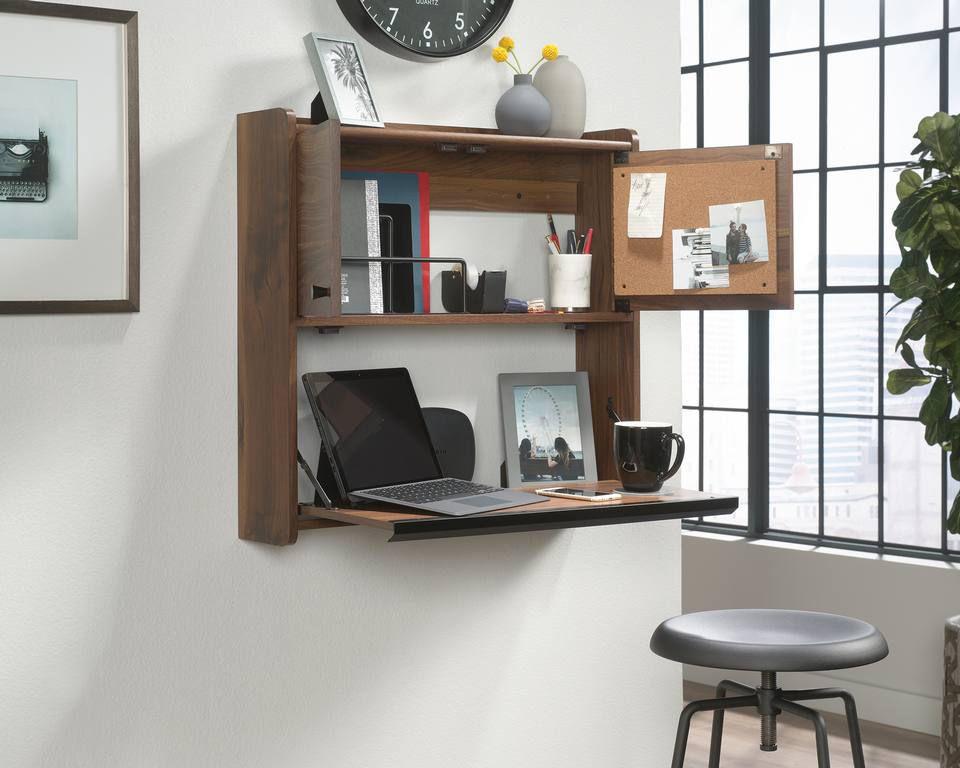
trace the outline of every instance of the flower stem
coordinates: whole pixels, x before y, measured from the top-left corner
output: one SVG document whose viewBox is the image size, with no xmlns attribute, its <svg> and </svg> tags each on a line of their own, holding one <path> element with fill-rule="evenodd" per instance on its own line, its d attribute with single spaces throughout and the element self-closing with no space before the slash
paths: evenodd
<svg viewBox="0 0 960 768">
<path fill-rule="evenodd" d="M 541 57 L 533 66 L 527 73 L 528 74 L 532 74 L 534 71 L 545 59 L 544 57 Z"/>
<path fill-rule="evenodd" d="M 513 58 L 516 63 L 516 70 L 518 74 L 522 74 L 522 67 L 516 54 L 515 49 L 511 48 L 510 53 L 513 57 Z"/>
</svg>

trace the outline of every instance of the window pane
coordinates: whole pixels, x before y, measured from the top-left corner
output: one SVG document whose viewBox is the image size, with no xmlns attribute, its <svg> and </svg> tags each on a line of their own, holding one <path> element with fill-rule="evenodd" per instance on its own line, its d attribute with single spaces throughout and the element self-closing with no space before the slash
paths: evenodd
<svg viewBox="0 0 960 768">
<path fill-rule="evenodd" d="M 824 407 L 826 412 L 876 414 L 878 409 L 878 297 L 871 295 L 827 295 L 824 299 Z"/>
<path fill-rule="evenodd" d="M 884 162 L 906 161 L 917 142 L 913 137 L 921 118 L 937 112 L 939 107 L 939 54 L 940 44 L 938 40 L 930 40 L 915 43 L 887 46 L 885 53 L 885 95 Z"/>
<path fill-rule="evenodd" d="M 680 5 L 681 17 L 681 66 L 695 65 L 699 63 L 699 34 L 700 30 L 699 11 L 699 0 L 682 0 Z"/>
<path fill-rule="evenodd" d="M 746 57 L 749 53 L 749 0 L 710 0 L 703 3 L 704 45 L 704 62 L 711 62 Z"/>
<path fill-rule="evenodd" d="M 879 34 L 879 0 L 825 0 L 825 43 L 830 44 L 877 38 Z"/>
<path fill-rule="evenodd" d="M 949 54 L 950 72 L 955 73 L 960 71 L 960 33 L 953 33 L 950 35 L 949 50 Z M 960 112 L 960 77 L 954 76 L 949 78 L 948 82 L 949 92 L 949 108 L 951 115 Z M 956 15 L 956 19 L 953 23 L 960 24 L 960 10 Z M 960 5 L 960 0 L 958 0 L 958 5 Z"/>
<path fill-rule="evenodd" d="M 815 47 L 819 45 L 819 0 L 771 0 L 770 12 L 771 16 L 771 50 L 775 52 Z"/>
<path fill-rule="evenodd" d="M 697 73 L 689 73 L 681 76 L 681 148 L 697 148 Z"/>
<path fill-rule="evenodd" d="M 907 367 L 900 354 L 895 351 L 896 342 L 920 300 L 912 300 L 891 309 L 899 301 L 894 295 L 885 295 L 884 335 L 884 378 L 881 384 L 884 394 L 884 411 L 886 415 L 917 417 L 921 405 L 932 385 L 915 388 L 901 395 L 892 395 L 886 389 L 886 380 L 890 370 Z M 914 351 L 918 365 L 923 366 L 928 364 L 923 352 L 923 343 L 909 342 Z"/>
<path fill-rule="evenodd" d="M 794 146 L 793 162 L 795 169 L 815 168 L 819 166 L 819 56 L 816 52 L 772 58 L 770 62 L 771 67 L 770 80 L 771 138 L 773 142 L 791 142 Z"/>
<path fill-rule="evenodd" d="M 682 413 L 682 420 L 681 433 L 685 442 L 685 452 L 684 459 L 681 469 L 681 486 L 686 489 L 694 490 L 699 489 L 699 445 L 700 441 L 699 426 L 699 411 L 684 409 Z"/>
<path fill-rule="evenodd" d="M 748 365 L 748 313 L 744 311 L 706 311 L 704 315 L 704 371 L 704 406 L 746 408 L 748 393 L 747 371 Z"/>
<path fill-rule="evenodd" d="M 960 482 L 952 478 L 948 466 L 943 477 L 946 477 L 947 489 L 946 514 L 948 514 L 957 495 L 960 490 Z M 960 535 L 948 533 L 947 534 L 947 545 L 949 549 L 956 551 L 960 551 Z M 960 0 L 958 0 L 958 4 L 960 4 Z"/>
<path fill-rule="evenodd" d="M 824 418 L 824 535 L 877 541 L 878 536 L 877 449 L 878 420 L 873 419 L 828 418 Z"/>
<path fill-rule="evenodd" d="M 949 15 L 951 27 L 960 26 L 960 0 L 949 0 L 950 4 L 950 13 Z"/>
<path fill-rule="evenodd" d="M 941 506 L 941 449 L 927 445 L 924 439 L 924 426 L 918 422 L 906 421 L 884 421 L 884 540 L 891 543 L 937 548 L 941 546 L 940 516 Z"/>
<path fill-rule="evenodd" d="M 681 346 L 682 368 L 682 404 L 696 406 L 700 405 L 699 398 L 699 321 L 700 311 L 683 311 L 681 315 Z"/>
<path fill-rule="evenodd" d="M 942 28 L 943 18 L 943 7 L 942 0 L 885 0 L 885 37 L 887 37 Z"/>
<path fill-rule="evenodd" d="M 819 289 L 819 174 L 815 173 L 794 174 L 794 227 L 795 289 L 800 290 Z"/>
<path fill-rule="evenodd" d="M 770 525 L 772 529 L 816 534 L 819 530 L 819 472 L 818 461 L 819 449 L 818 418 L 813 416 L 794 416 L 772 415 L 770 421 L 770 489 Z"/>
<path fill-rule="evenodd" d="M 771 328 L 770 335 L 770 408 L 777 410 L 817 411 L 819 407 L 818 385 L 819 381 L 818 337 L 819 329 L 819 301 L 817 295 L 796 295 L 794 311 L 779 311 L 770 313 Z"/>
<path fill-rule="evenodd" d="M 879 109 L 879 53 L 877 48 L 832 54 L 828 58 L 828 164 L 832 167 L 877 163 L 879 159 L 878 123 Z"/>
<path fill-rule="evenodd" d="M 901 169 L 892 168 L 883 170 L 884 206 L 884 232 L 883 249 L 884 283 L 889 284 L 890 276 L 895 268 L 899 266 L 901 261 L 901 256 L 895 233 L 897 228 L 892 224 L 892 217 L 899 203 L 896 191 L 896 186 L 899 180 Z"/>
<path fill-rule="evenodd" d="M 749 95 L 748 90 L 748 64 L 744 62 L 735 64 L 709 67 L 704 70 L 704 146 L 726 146 L 747 144 L 749 135 L 748 124 Z"/>
<path fill-rule="evenodd" d="M 863 170 L 832 172 L 828 174 L 827 191 L 827 281 L 828 285 L 876 285 L 878 277 L 878 255 L 879 175 L 877 170 Z"/>
<path fill-rule="evenodd" d="M 748 417 L 746 413 L 706 411 L 704 417 L 704 490 L 713 493 L 739 496 L 740 506 L 734 514 L 714 519 L 721 524 L 747 525 Z"/>
</svg>

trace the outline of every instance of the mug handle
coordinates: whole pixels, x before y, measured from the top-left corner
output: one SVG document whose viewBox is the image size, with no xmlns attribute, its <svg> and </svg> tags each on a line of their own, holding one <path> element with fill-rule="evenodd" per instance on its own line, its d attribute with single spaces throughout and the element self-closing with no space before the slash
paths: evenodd
<svg viewBox="0 0 960 768">
<path fill-rule="evenodd" d="M 681 435 L 673 433 L 668 436 L 664 436 L 665 441 L 671 439 L 677 443 L 677 455 L 671 468 L 665 473 L 659 476 L 658 480 L 662 482 L 672 477 L 679 469 L 683 460 L 685 452 L 685 442 Z"/>
</svg>

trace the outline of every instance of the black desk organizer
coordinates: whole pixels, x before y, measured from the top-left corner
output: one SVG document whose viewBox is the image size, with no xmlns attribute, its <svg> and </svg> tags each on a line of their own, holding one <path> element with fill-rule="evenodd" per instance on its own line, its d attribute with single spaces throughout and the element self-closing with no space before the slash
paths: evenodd
<svg viewBox="0 0 960 768">
<path fill-rule="evenodd" d="M 450 313 L 468 312 L 475 314 L 504 313 L 506 276 L 506 271 L 485 271 L 480 274 L 477 289 L 472 289 L 466 285 L 463 271 L 447 270 L 441 274 L 441 298 L 444 308 Z"/>
</svg>

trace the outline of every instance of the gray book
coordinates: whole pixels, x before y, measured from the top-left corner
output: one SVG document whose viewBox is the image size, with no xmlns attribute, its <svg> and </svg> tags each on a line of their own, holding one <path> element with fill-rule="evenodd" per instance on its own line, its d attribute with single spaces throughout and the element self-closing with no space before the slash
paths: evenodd
<svg viewBox="0 0 960 768">
<path fill-rule="evenodd" d="M 349 258 L 381 258 L 379 211 L 379 190 L 377 180 L 362 180 L 342 179 L 341 187 L 341 313 L 346 314 L 383 314 L 384 310 L 381 266 L 375 263 L 365 262 L 349 263 Z"/>
</svg>

